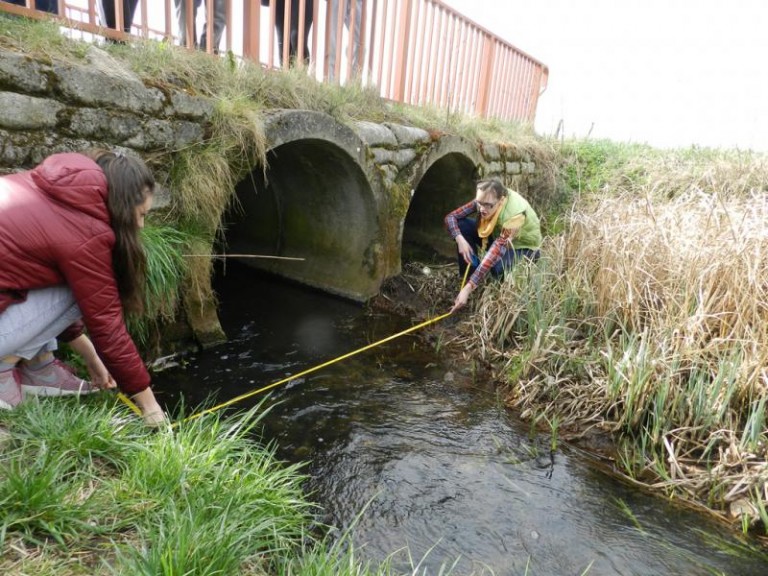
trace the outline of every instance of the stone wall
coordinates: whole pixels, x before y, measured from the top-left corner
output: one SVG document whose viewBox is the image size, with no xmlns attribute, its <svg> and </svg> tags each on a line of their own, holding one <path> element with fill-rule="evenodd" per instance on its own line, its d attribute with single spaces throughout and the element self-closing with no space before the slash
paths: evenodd
<svg viewBox="0 0 768 576">
<path fill-rule="evenodd" d="M 424 129 L 392 123 L 379 124 L 363 121 L 355 122 L 354 128 L 368 147 L 375 163 L 384 172 L 387 183 L 392 185 L 437 142 L 446 136 L 431 133 Z M 520 156 L 516 149 L 512 149 L 496 143 L 469 143 L 473 147 L 477 147 L 479 154 L 477 158 L 478 170 L 477 175 L 486 178 L 498 178 L 509 185 L 535 172 L 535 163 L 528 157 Z"/>
<path fill-rule="evenodd" d="M 0 174 L 33 167 L 51 153 L 83 150 L 93 147 L 134 151 L 147 159 L 156 158 L 203 139 L 206 125 L 214 108 L 207 99 L 191 96 L 183 92 L 148 86 L 122 64 L 95 46 L 89 46 L 83 64 L 35 60 L 23 54 L 0 51 Z M 157 180 L 162 183 L 162 162 L 156 162 L 152 169 L 160 169 Z"/>
</svg>

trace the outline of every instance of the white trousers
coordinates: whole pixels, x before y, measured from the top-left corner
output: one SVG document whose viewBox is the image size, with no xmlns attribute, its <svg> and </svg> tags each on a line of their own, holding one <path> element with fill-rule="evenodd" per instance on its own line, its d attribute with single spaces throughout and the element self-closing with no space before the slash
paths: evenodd
<svg viewBox="0 0 768 576">
<path fill-rule="evenodd" d="M 8 356 L 18 356 L 25 359 L 30 359 L 42 352 L 55 350 L 57 346 L 56 337 L 72 324 L 83 316 L 69 287 L 65 285 L 29 290 L 26 301 L 17 304 L 13 304 L 0 314 L 0 358 Z"/>
</svg>

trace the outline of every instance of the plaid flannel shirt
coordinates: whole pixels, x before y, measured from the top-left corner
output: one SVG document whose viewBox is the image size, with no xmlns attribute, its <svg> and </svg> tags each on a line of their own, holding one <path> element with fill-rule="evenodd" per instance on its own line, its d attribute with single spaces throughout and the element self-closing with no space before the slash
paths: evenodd
<svg viewBox="0 0 768 576">
<path fill-rule="evenodd" d="M 514 235 L 515 229 L 507 228 L 503 228 L 501 234 L 493 242 L 477 268 L 468 281 L 476 288 L 482 281 L 496 264 L 500 261 L 507 249 Z M 474 213 L 478 212 L 476 201 L 472 200 L 466 204 L 456 209 L 447 215 L 445 219 L 446 226 L 452 238 L 455 238 L 460 235 L 460 230 L 458 224 L 458 220 L 469 216 Z"/>
</svg>

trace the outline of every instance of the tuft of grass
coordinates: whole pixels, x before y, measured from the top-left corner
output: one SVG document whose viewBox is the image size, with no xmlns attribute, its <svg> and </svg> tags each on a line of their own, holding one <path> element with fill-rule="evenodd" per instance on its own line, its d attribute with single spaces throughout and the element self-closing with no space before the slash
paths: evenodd
<svg viewBox="0 0 768 576">
<path fill-rule="evenodd" d="M 190 272 L 190 267 L 185 257 L 195 240 L 194 233 L 166 225 L 151 224 L 142 229 L 141 235 L 147 261 L 145 292 L 145 310 L 141 316 L 128 316 L 127 321 L 129 330 L 140 344 L 145 346 L 160 323 L 170 321 L 174 318 L 178 310 L 182 287 Z"/>
<path fill-rule="evenodd" d="M 89 44 L 73 41 L 60 33 L 60 24 L 51 19 L 32 20 L 3 13 L 0 17 L 0 46 L 5 49 L 18 52 L 33 54 L 46 61 L 53 61 L 82 62 L 86 55 Z"/>
<path fill-rule="evenodd" d="M 142 521 L 143 544 L 138 548 L 122 547 L 119 555 L 123 569 L 136 574 L 177 573 L 237 573 L 243 564 L 251 562 L 267 565 L 281 555 L 292 553 L 305 537 L 312 507 L 304 501 L 299 485 L 303 480 L 299 466 L 275 466 L 274 448 L 267 447 L 256 453 L 249 447 L 249 439 L 258 420 L 251 417 L 225 421 L 203 417 L 182 424 L 177 428 L 172 444 L 159 436 L 148 451 L 135 452 L 119 484 L 125 498 L 142 500 L 151 512 Z"/>
<path fill-rule="evenodd" d="M 65 401 L 53 408 L 50 402 L 32 400 L 24 402 L 16 411 L 0 414 L 0 424 L 7 432 L 0 454 L 0 498 L 4 511 L 0 524 L 0 546 L 3 550 L 0 572 L 16 573 L 7 568 L 17 560 L 23 560 L 25 556 L 14 552 L 29 546 L 40 548 L 49 556 L 68 556 L 67 548 L 88 548 L 94 538 L 101 538 L 107 531 L 124 529 L 128 520 L 112 516 L 110 497 L 99 490 L 102 477 L 120 473 L 127 448 L 135 440 L 136 428 L 122 425 L 105 404 L 95 404 L 87 411 L 75 402 Z"/>
<path fill-rule="evenodd" d="M 298 465 L 284 466 L 275 459 L 274 448 L 256 445 L 253 440 L 264 412 L 260 407 L 223 419 L 213 413 L 180 425 L 173 431 L 151 433 L 111 395 L 105 393 L 80 400 L 72 398 L 25 401 L 15 410 L 0 413 L 0 424 L 5 432 L 0 449 L 0 499 L 4 512 L 0 520 L 0 572 L 13 575 L 25 569 L 41 575 L 222 573 L 263 574 L 286 557 L 296 556 L 302 545 L 312 541 L 314 507 L 305 500 L 301 488 L 304 478 Z"/>
<path fill-rule="evenodd" d="M 195 238 L 190 233 L 168 226 L 147 226 L 142 231 L 142 238 L 147 258 L 147 281 L 145 297 L 146 301 L 147 313 L 150 317 L 159 317 L 165 319 L 171 319 L 176 311 L 179 289 L 188 272 L 187 262 L 185 255 Z"/>
<path fill-rule="evenodd" d="M 79 474 L 72 474 L 72 462 L 66 453 L 57 452 L 51 453 L 44 449 L 34 450 L 24 450 L 24 457 L 14 458 L 6 464 L 0 488 L 0 504 L 4 507 L 0 545 L 4 545 L 8 533 L 12 533 L 27 544 L 41 545 L 51 540 L 63 547 L 82 536 L 87 537 L 99 531 L 87 522 L 95 512 L 93 501 L 82 501 L 76 495 L 89 492 L 88 479 Z"/>
</svg>

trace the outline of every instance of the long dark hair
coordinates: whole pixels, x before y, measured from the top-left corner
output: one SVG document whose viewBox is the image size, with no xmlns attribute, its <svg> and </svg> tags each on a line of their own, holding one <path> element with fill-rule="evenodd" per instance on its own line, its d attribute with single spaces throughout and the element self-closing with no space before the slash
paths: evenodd
<svg viewBox="0 0 768 576">
<path fill-rule="evenodd" d="M 142 312 L 144 307 L 144 292 L 146 265 L 146 258 L 141 240 L 136 208 L 145 202 L 148 196 L 154 193 L 155 181 L 151 171 L 141 159 L 96 148 L 87 153 L 104 171 L 108 185 L 107 205 L 116 241 L 113 250 L 113 268 L 122 304 L 125 311 L 138 314 Z"/>
</svg>

